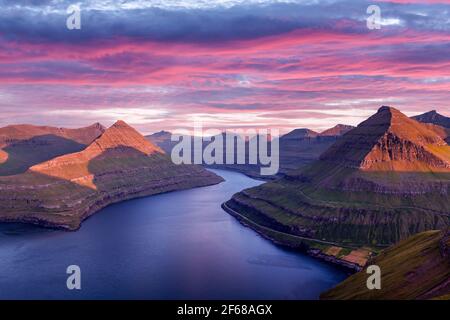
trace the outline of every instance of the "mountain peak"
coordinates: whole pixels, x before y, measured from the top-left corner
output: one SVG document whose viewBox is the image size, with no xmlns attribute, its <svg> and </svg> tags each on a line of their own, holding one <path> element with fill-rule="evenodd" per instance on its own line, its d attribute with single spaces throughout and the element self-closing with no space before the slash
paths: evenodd
<svg viewBox="0 0 450 320">
<path fill-rule="evenodd" d="M 320 133 L 320 136 L 340 136 L 346 133 L 354 128 L 353 126 L 341 124 L 339 124 L 335 126 Z"/>
<path fill-rule="evenodd" d="M 446 171 L 450 170 L 450 161 L 447 156 L 450 152 L 449 147 L 441 137 L 427 126 L 411 119 L 395 108 L 382 106 L 378 112 L 349 132 L 339 140 L 321 156 L 322 160 L 337 162 L 349 167 L 354 167 L 365 170 L 373 170 L 384 171 L 388 170 L 411 171 L 422 171 L 432 168 Z"/>
<path fill-rule="evenodd" d="M 397 109 L 393 107 L 387 106 L 383 106 L 378 109 L 377 113 L 373 116 L 370 118 L 373 118 L 384 121 L 387 123 L 391 123 L 394 119 L 398 118 L 402 119 L 406 119 L 409 118 Z"/>
<path fill-rule="evenodd" d="M 436 110 L 432 110 L 423 114 L 412 117 L 412 119 L 413 119 L 420 122 L 425 123 L 431 124 L 438 125 L 445 128 L 450 128 L 450 118 L 442 115 L 437 112 Z"/>
<path fill-rule="evenodd" d="M 103 131 L 106 130 L 106 126 L 105 128 L 101 123 L 98 122 L 94 123 L 87 128 L 93 128 L 98 129 Z"/>
<path fill-rule="evenodd" d="M 292 131 L 282 136 L 281 139 L 288 140 L 295 140 L 300 139 L 317 137 L 319 134 L 316 132 L 312 130 L 305 128 L 298 128 L 300 129 L 295 129 Z"/>
<path fill-rule="evenodd" d="M 93 153 L 100 153 L 108 149 L 121 148 L 132 148 L 143 153 L 148 155 L 155 152 L 164 153 L 161 149 L 149 141 L 132 127 L 122 120 L 117 120 L 112 126 L 105 130 L 103 134 L 90 145 L 86 150 L 89 152 L 96 151 Z"/>
<path fill-rule="evenodd" d="M 384 105 L 380 107 L 377 112 L 387 112 L 385 111 L 391 112 L 395 110 L 395 111 L 399 111 L 398 110 L 390 106 L 389 106 Z"/>
<path fill-rule="evenodd" d="M 130 128 L 132 127 L 125 122 L 126 121 L 121 120 L 117 120 L 112 126 L 112 127 L 123 128 Z"/>
<path fill-rule="evenodd" d="M 149 136 L 156 137 L 164 137 L 173 135 L 171 133 L 171 132 L 163 130 L 162 130 L 158 132 L 156 132 Z"/>
<path fill-rule="evenodd" d="M 67 179 L 76 179 L 82 176 L 86 177 L 86 181 L 79 181 L 75 183 L 95 188 L 92 180 L 93 176 L 90 168 L 91 164 L 100 159 L 126 159 L 149 156 L 155 153 L 164 153 L 161 149 L 145 139 L 140 133 L 123 121 L 118 121 L 103 132 L 101 136 L 96 139 L 87 147 L 83 150 L 75 153 L 66 154 L 38 164 L 30 168 L 29 171 L 43 173 L 49 176 L 57 177 Z"/>
</svg>

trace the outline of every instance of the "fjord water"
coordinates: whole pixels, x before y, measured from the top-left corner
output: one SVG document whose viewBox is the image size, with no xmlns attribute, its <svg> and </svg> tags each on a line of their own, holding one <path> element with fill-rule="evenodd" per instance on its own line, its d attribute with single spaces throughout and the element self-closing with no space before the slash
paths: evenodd
<svg viewBox="0 0 450 320">
<path fill-rule="evenodd" d="M 257 185 L 261 182 L 231 171 L 211 170 L 223 177 L 226 181 L 218 185 L 158 195 L 124 202 L 107 207 L 83 223 L 81 229 L 75 232 L 52 230 L 18 224 L 0 224 L 0 299 L 317 299 L 320 293 L 343 280 L 347 275 L 340 270 L 300 253 L 279 247 L 242 225 L 221 209 L 220 205 L 238 191 Z M 66 286 L 66 268 L 70 265 L 78 265 L 81 269 L 81 290 L 68 290 Z"/>
</svg>

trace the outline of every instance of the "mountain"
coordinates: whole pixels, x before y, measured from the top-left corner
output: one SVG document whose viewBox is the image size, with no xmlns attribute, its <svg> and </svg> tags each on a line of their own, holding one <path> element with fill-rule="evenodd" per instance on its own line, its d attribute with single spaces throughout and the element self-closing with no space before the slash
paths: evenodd
<svg viewBox="0 0 450 320">
<path fill-rule="evenodd" d="M 321 155 L 320 159 L 327 162 L 341 163 L 347 167 L 355 167 L 367 171 L 384 171 L 388 170 L 399 171 L 450 171 L 450 148 L 443 139 L 427 126 L 421 124 L 414 120 L 410 119 L 394 108 L 382 107 L 378 112 L 346 135 Z"/>
<path fill-rule="evenodd" d="M 101 124 L 96 123 L 88 127 L 76 129 L 58 128 L 46 126 L 20 125 L 13 125 L 0 128 L 0 176 L 5 175 L 12 175 L 25 172 L 28 168 L 36 164 L 64 154 L 76 152 L 80 151 L 101 135 L 105 129 Z"/>
<path fill-rule="evenodd" d="M 261 179 L 270 180 L 278 178 L 288 171 L 308 164 L 319 158 L 320 154 L 333 144 L 339 137 L 354 127 L 340 124 L 321 133 L 308 129 L 296 129 L 279 138 L 280 169 L 278 176 L 262 176 L 260 173 L 260 164 L 255 165 L 249 164 L 247 153 L 246 158 L 246 164 L 225 164 L 211 165 L 207 167 L 227 169 L 240 172 L 252 177 Z M 178 142 L 171 142 L 171 133 L 166 131 L 161 131 L 145 137 L 150 141 L 162 148 L 166 153 L 170 154 L 172 149 Z M 249 146 L 248 140 L 246 143 L 246 152 L 248 152 Z M 207 147 L 208 143 L 203 143 L 203 148 Z M 224 148 L 224 156 L 228 150 Z M 270 150 L 270 141 L 268 147 Z"/>
<path fill-rule="evenodd" d="M 353 126 L 341 124 L 339 124 L 331 128 L 326 130 L 320 133 L 320 136 L 340 136 L 355 128 Z"/>
<path fill-rule="evenodd" d="M 353 126 L 339 125 L 319 133 L 318 133 L 308 129 L 296 129 L 281 137 L 280 140 L 280 173 L 284 174 L 291 170 L 297 169 L 311 163 L 319 158 L 320 155 L 325 151 L 344 134 L 350 130 Z"/>
<path fill-rule="evenodd" d="M 352 249 L 364 248 L 375 251 L 383 247 L 391 245 L 416 233 L 434 229 L 444 229 L 450 225 L 450 148 L 441 137 L 427 126 L 407 117 L 398 110 L 388 107 L 381 107 L 377 113 L 340 138 L 313 163 L 298 170 L 290 172 L 282 179 L 240 192 L 224 204 L 231 211 L 257 223 L 262 227 L 307 239 L 314 243 L 321 243 L 317 248 L 327 252 L 326 247 L 331 246 L 342 249 Z M 287 242 L 284 234 L 282 239 L 276 238 L 277 242 Z"/>
<path fill-rule="evenodd" d="M 145 136 L 145 138 L 162 149 L 168 154 L 171 154 L 172 149 L 176 144 L 176 142 L 172 142 L 171 139 L 172 133 L 167 131 L 162 130 L 151 135 Z"/>
<path fill-rule="evenodd" d="M 432 110 L 432 111 L 419 115 L 413 117 L 411 118 L 419 122 L 433 124 L 441 126 L 445 128 L 450 128 L 450 118 L 442 115 L 436 112 L 436 110 Z"/>
<path fill-rule="evenodd" d="M 445 116 L 441 115 L 434 110 L 411 118 L 412 119 L 429 125 L 429 128 L 433 130 L 439 134 L 449 145 L 450 143 L 450 118 Z"/>
<path fill-rule="evenodd" d="M 79 228 L 82 221 L 100 209 L 112 203 L 143 196 L 219 183 L 223 179 L 198 166 L 182 165 L 174 165 L 170 158 L 160 148 L 146 140 L 142 135 L 123 121 L 118 121 L 82 151 L 61 156 L 33 166 L 22 174 L 0 178 L 0 221 L 13 221 L 33 223 L 45 226 L 62 228 L 72 230 Z"/>
<path fill-rule="evenodd" d="M 399 300 L 450 299 L 450 233 L 439 231 L 427 231 L 413 236 L 383 251 L 370 262 L 370 264 L 379 266 L 381 270 L 381 290 L 368 290 L 366 284 L 368 276 L 366 269 L 351 276 L 334 288 L 322 294 L 320 299 L 333 300 Z"/>
<path fill-rule="evenodd" d="M 304 128 L 300 128 L 302 129 L 295 129 L 292 131 L 282 136 L 281 139 L 286 141 L 287 140 L 297 140 L 307 138 L 314 138 L 320 135 L 316 132 L 312 130 Z"/>
</svg>

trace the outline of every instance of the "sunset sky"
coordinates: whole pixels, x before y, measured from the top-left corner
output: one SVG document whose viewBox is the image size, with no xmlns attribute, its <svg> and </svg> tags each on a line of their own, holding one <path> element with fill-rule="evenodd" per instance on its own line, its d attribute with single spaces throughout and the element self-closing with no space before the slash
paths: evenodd
<svg viewBox="0 0 450 320">
<path fill-rule="evenodd" d="M 338 123 L 357 124 L 372 114 L 382 105 L 391 105 L 410 115 L 421 113 L 434 109 L 450 117 L 450 0 L 337 1 L 331 0 L 229 0 L 79 1 L 81 10 L 81 30 L 66 29 L 67 7 L 78 1 L 50 0 L 0 0 L 0 126 L 16 123 L 26 123 L 73 127 L 88 125 L 98 121 L 108 126 L 118 119 L 124 120 L 145 133 L 187 127 L 195 121 L 202 121 L 205 126 L 219 128 L 280 128 L 282 132 L 302 126 L 321 131 Z M 381 30 L 369 30 L 366 25 L 367 7 L 373 3 L 381 7 Z"/>
</svg>

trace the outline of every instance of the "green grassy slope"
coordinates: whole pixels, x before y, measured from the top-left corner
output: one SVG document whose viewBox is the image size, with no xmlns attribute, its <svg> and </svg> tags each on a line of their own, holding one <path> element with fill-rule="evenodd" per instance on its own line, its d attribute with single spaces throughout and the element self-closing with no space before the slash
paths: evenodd
<svg viewBox="0 0 450 320">
<path fill-rule="evenodd" d="M 322 294 L 320 299 L 336 299 L 340 300 L 359 299 L 430 299 L 437 298 L 442 299 L 449 298 L 450 292 L 450 235 L 439 231 L 427 231 L 413 236 L 383 251 L 368 264 L 378 265 L 381 270 L 381 290 L 368 290 L 366 284 L 368 276 L 365 269 L 358 273 L 351 276 L 334 288 Z"/>
</svg>

